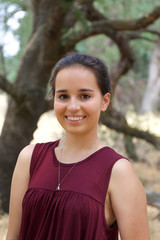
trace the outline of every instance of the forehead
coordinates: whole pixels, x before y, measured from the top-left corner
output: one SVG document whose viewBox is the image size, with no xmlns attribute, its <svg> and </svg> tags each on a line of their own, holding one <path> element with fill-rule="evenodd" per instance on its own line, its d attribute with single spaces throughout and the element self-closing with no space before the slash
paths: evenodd
<svg viewBox="0 0 160 240">
<path fill-rule="evenodd" d="M 79 65 L 76 65 L 72 66 L 66 67 L 59 71 L 56 77 L 56 87 L 61 86 L 59 85 L 70 86 L 68 85 L 74 86 L 75 84 L 81 86 L 81 85 L 85 86 L 89 85 L 93 87 L 94 86 L 98 87 L 96 78 L 95 74 L 92 70 L 92 69 Z"/>
</svg>

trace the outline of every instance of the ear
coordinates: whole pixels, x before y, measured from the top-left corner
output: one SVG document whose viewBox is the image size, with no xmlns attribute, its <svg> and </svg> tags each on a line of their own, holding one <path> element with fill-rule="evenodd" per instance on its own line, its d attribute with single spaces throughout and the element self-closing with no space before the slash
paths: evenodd
<svg viewBox="0 0 160 240">
<path fill-rule="evenodd" d="M 103 100 L 101 110 L 102 112 L 106 111 L 109 105 L 110 101 L 110 93 L 106 93 L 103 97 Z"/>
</svg>

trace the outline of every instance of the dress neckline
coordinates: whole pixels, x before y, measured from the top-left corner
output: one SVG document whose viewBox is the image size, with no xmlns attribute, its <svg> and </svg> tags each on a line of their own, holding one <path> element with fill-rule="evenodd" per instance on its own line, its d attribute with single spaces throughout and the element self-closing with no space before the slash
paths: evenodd
<svg viewBox="0 0 160 240">
<path fill-rule="evenodd" d="M 68 167 L 66 166 L 70 167 L 73 166 L 76 162 L 72 163 L 67 163 L 59 162 L 59 160 L 58 160 L 56 155 L 55 153 L 55 149 L 57 146 L 60 140 L 59 138 L 58 140 L 56 140 L 54 145 L 53 152 L 53 156 L 54 162 L 58 165 L 60 163 L 61 166 L 65 166 Z M 107 148 L 110 148 L 107 146 L 103 146 L 105 147 L 102 147 L 91 154 L 87 157 L 77 162 L 77 164 L 78 165 L 83 163 L 91 159 L 93 159 L 91 158 Z"/>
</svg>

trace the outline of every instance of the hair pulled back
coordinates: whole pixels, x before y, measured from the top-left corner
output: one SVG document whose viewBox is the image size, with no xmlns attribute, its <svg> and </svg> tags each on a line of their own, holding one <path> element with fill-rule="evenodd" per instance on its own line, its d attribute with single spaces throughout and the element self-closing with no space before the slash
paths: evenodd
<svg viewBox="0 0 160 240">
<path fill-rule="evenodd" d="M 92 71 L 94 72 L 97 82 L 97 83 L 102 94 L 103 95 L 104 95 L 109 92 L 110 92 L 110 81 L 107 68 L 105 64 L 99 59 L 95 57 L 88 55 L 80 53 L 74 53 L 72 54 L 67 56 L 59 60 L 55 66 L 53 73 L 50 80 L 51 90 L 53 97 L 55 94 L 55 89 L 56 77 L 59 71 L 63 69 L 71 66 L 78 65 L 88 68 Z"/>
</svg>

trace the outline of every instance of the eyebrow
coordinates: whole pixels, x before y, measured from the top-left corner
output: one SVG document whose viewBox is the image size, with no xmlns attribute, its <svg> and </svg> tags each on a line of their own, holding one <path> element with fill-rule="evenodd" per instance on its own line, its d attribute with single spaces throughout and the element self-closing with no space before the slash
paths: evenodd
<svg viewBox="0 0 160 240">
<path fill-rule="evenodd" d="M 61 92 L 60 93 L 66 92 L 68 91 L 64 89 L 60 89 L 55 92 L 57 93 Z"/>
<path fill-rule="evenodd" d="M 79 92 L 95 92 L 91 89 L 80 89 Z"/>
<path fill-rule="evenodd" d="M 91 89 L 86 88 L 82 89 L 77 90 L 80 92 L 95 92 Z M 55 92 L 57 93 L 62 93 L 69 92 L 65 89 L 60 89 Z"/>
</svg>

